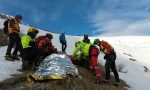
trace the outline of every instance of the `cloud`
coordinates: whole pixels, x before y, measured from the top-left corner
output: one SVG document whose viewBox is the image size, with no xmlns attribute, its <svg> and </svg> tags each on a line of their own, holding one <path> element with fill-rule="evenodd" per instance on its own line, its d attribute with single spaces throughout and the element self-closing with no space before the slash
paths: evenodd
<svg viewBox="0 0 150 90">
<path fill-rule="evenodd" d="M 92 32 L 96 34 L 98 34 L 110 36 L 115 35 L 150 35 L 150 33 L 148 34 L 149 31 L 147 30 L 150 30 L 150 5 L 149 7 L 150 1 L 148 0 L 112 0 L 106 0 L 102 2 L 101 1 L 101 6 L 97 7 L 97 8 L 94 13 L 89 14 L 89 21 L 93 27 L 97 29 Z M 99 33 L 99 32 L 103 32 L 104 33 Z"/>
</svg>

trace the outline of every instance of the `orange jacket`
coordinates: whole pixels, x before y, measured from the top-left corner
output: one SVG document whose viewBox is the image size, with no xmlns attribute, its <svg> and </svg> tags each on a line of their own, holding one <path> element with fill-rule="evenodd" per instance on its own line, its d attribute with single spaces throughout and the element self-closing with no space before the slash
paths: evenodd
<svg viewBox="0 0 150 90">
<path fill-rule="evenodd" d="M 114 51 L 114 49 L 108 42 L 104 41 L 100 41 L 100 45 L 99 43 L 101 51 L 105 54 L 109 55 L 112 50 Z"/>
<path fill-rule="evenodd" d="M 14 19 L 10 19 L 10 21 L 8 23 L 8 28 L 9 34 L 14 33 L 19 33 L 20 31 L 19 23 Z"/>
</svg>

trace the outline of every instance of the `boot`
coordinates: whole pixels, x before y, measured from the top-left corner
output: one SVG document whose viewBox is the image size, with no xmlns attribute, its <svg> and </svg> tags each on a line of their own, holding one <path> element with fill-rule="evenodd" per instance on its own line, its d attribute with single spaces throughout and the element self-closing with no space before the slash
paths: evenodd
<svg viewBox="0 0 150 90">
<path fill-rule="evenodd" d="M 100 76 L 96 76 L 96 78 L 94 82 L 97 84 L 101 84 L 103 82 L 103 78 Z"/>
<path fill-rule="evenodd" d="M 115 85 L 117 86 L 121 86 L 121 83 L 120 82 L 116 82 Z"/>
<path fill-rule="evenodd" d="M 20 60 L 20 58 L 16 55 L 11 55 L 11 58 L 15 60 Z"/>
<path fill-rule="evenodd" d="M 96 84 L 101 84 L 103 82 L 101 80 L 97 79 L 95 79 L 94 82 Z"/>
<path fill-rule="evenodd" d="M 108 85 L 112 84 L 111 83 L 111 80 L 110 79 L 108 80 L 104 80 L 104 83 Z"/>
<path fill-rule="evenodd" d="M 6 55 L 5 57 L 4 55 L 5 60 L 12 61 L 14 61 L 11 57 L 10 55 Z"/>
</svg>

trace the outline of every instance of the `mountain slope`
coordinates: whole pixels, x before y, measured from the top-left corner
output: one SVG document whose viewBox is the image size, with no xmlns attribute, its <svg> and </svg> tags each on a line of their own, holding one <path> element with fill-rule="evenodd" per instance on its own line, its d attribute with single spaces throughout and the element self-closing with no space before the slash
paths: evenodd
<svg viewBox="0 0 150 90">
<path fill-rule="evenodd" d="M 116 66 L 119 71 L 120 78 L 126 82 L 131 87 L 128 89 L 135 90 L 150 90 L 149 84 L 150 82 L 150 69 L 149 71 L 150 65 L 149 57 L 150 51 L 150 36 L 118 36 L 114 37 L 90 37 L 91 41 L 92 41 L 96 38 L 100 38 L 101 40 L 105 40 L 112 44 L 117 54 Z M 116 90 L 115 87 L 111 86 L 110 88 L 106 85 L 101 84 L 97 85 L 93 83 L 93 78 L 94 78 L 90 72 L 83 68 L 79 67 L 80 75 L 83 77 L 75 78 L 71 78 L 61 81 L 54 81 L 39 83 L 37 83 L 30 87 L 27 87 L 25 82 L 26 78 L 25 77 L 27 73 L 25 72 L 21 73 L 16 70 L 21 68 L 21 62 L 16 61 L 14 62 L 6 62 L 3 57 L 5 53 L 6 47 L 1 47 L 0 49 L 0 53 L 2 53 L 0 56 L 0 65 L 4 68 L 0 68 L 0 79 L 1 81 L 5 79 L 5 81 L 1 82 L 0 85 L 0 90 L 2 87 L 2 90 L 6 89 L 10 89 L 7 85 L 7 84 L 13 87 L 12 88 L 16 90 L 23 88 L 21 89 L 30 89 L 30 90 L 35 88 L 36 90 L 39 88 L 36 86 L 40 85 L 41 86 L 39 90 L 44 89 L 44 84 L 47 89 L 52 88 L 60 89 L 64 89 L 71 90 L 69 89 L 82 90 L 86 90 L 84 89 L 92 90 L 90 89 L 99 90 L 112 90 Z M 76 36 L 72 36 L 66 35 L 67 42 L 68 46 L 66 51 L 68 55 L 71 55 L 74 49 L 74 45 L 75 41 L 80 40 L 84 37 Z M 59 50 L 61 50 L 61 45 L 59 42 L 59 34 L 53 33 L 52 33 L 54 37 L 52 41 L 54 45 Z M 21 32 L 25 34 L 26 34 L 29 27 L 23 24 L 21 24 Z M 103 54 L 99 54 L 99 63 L 104 66 L 105 61 L 103 58 Z M 38 29 L 41 31 L 38 35 L 44 35 L 49 32 Z M 0 28 L 3 28 L 3 19 L 0 19 Z M 14 76 L 16 77 L 10 79 L 6 79 L 6 78 L 10 78 L 11 74 L 19 74 Z M 120 83 L 124 86 L 123 87 L 127 87 L 126 86 L 123 82 Z M 125 90 L 121 87 L 122 88 L 118 90 Z M 5 72 L 7 71 L 8 73 Z M 100 88 L 102 89 L 97 89 Z"/>
<path fill-rule="evenodd" d="M 68 77 L 63 80 L 52 80 L 41 82 L 36 82 L 32 85 L 31 86 L 27 84 L 26 79 L 27 74 L 31 71 L 25 72 L 21 73 L 23 74 L 12 75 L 16 78 L 11 78 L 7 79 L 2 83 L 0 83 L 0 86 L 2 90 L 27 90 L 25 89 L 32 90 L 108 90 L 106 89 L 113 90 L 128 90 L 124 87 L 128 87 L 122 80 L 121 83 L 122 83 L 121 87 L 116 87 L 112 85 L 99 84 L 95 84 L 94 81 L 95 78 L 94 78 L 93 74 L 86 69 L 82 67 L 78 67 L 80 75 L 79 77 Z"/>
</svg>

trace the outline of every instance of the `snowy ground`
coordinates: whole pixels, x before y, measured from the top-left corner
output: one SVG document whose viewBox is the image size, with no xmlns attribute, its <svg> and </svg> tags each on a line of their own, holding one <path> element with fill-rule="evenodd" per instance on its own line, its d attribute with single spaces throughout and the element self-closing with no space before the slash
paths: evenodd
<svg viewBox="0 0 150 90">
<path fill-rule="evenodd" d="M 127 82 L 127 84 L 131 86 L 130 90 L 150 90 L 149 84 L 150 82 L 150 70 L 146 71 L 148 72 L 143 71 L 145 70 L 144 66 L 145 66 L 149 69 L 150 69 L 150 59 L 149 61 L 150 55 L 150 36 L 118 36 L 114 37 L 92 37 L 90 38 L 92 42 L 95 38 L 100 38 L 101 40 L 105 40 L 107 41 L 114 46 L 115 50 L 117 54 L 117 58 L 116 63 L 118 68 L 121 67 L 122 67 L 121 72 L 119 72 L 120 78 Z M 21 68 L 21 62 L 19 61 L 12 62 L 6 61 L 4 59 L 4 57 L 3 57 L 6 51 L 6 47 L 0 47 L 0 81 L 2 81 L 6 79 L 7 78 L 11 77 L 11 74 L 14 74 L 21 73 L 16 70 Z M 67 48 L 67 54 L 72 54 L 72 52 L 74 49 L 74 45 L 75 41 L 83 39 L 81 38 L 83 37 L 75 36 L 70 36 L 66 35 L 68 47 Z M 54 45 L 59 49 L 57 50 L 61 50 L 61 46 L 58 39 L 59 35 L 60 34 L 56 34 L 52 33 L 54 35 L 54 39 L 52 41 Z M 28 27 L 28 26 L 21 25 L 21 32 L 25 34 L 26 34 Z M 99 61 L 103 66 L 105 62 L 105 60 L 103 60 L 103 55 L 99 55 Z M 0 28 L 3 28 L 3 21 L 5 20 L 0 19 Z M 40 31 L 39 35 L 44 35 L 48 32 L 44 31 Z M 131 61 L 134 59 L 135 61 Z M 133 59 L 132 60 L 128 60 L 131 59 Z"/>
<path fill-rule="evenodd" d="M 7 78 L 11 77 L 12 74 L 17 74 L 22 73 L 16 70 L 21 68 L 21 62 L 20 61 L 16 61 L 12 62 L 8 61 L 5 60 L 4 57 L 6 51 L 6 47 L 0 47 L 0 81 L 2 81 L 6 79 Z"/>
</svg>

